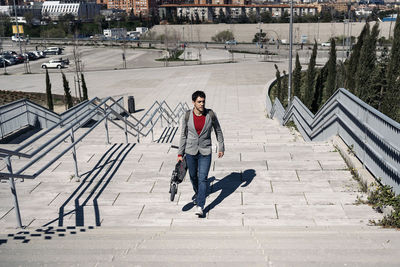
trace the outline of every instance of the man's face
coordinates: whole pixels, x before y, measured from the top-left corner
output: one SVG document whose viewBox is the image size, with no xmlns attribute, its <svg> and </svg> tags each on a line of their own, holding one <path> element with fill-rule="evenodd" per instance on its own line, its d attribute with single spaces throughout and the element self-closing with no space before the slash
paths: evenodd
<svg viewBox="0 0 400 267">
<path fill-rule="evenodd" d="M 203 112 L 205 107 L 205 98 L 197 97 L 197 98 L 194 102 L 193 100 L 194 108 L 200 112 Z"/>
</svg>

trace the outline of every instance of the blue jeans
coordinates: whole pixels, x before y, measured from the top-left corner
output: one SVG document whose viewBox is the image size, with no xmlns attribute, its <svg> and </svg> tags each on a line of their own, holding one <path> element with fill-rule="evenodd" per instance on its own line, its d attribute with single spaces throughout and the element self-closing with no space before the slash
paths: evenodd
<svg viewBox="0 0 400 267">
<path fill-rule="evenodd" d="M 207 186 L 207 178 L 211 163 L 211 155 L 202 155 L 199 153 L 196 155 L 192 155 L 186 154 L 186 160 L 189 172 L 190 177 L 195 194 L 197 194 L 197 205 L 204 209 Z"/>
</svg>

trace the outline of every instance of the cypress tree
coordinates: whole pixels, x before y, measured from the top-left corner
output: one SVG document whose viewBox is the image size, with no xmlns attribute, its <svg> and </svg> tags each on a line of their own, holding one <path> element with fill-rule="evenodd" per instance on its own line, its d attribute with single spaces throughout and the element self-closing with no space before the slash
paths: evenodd
<svg viewBox="0 0 400 267">
<path fill-rule="evenodd" d="M 369 25 L 370 24 L 366 23 L 358 38 L 357 42 L 354 46 L 348 62 L 346 60 L 347 66 L 345 85 L 346 89 L 353 93 L 355 92 L 355 74 L 357 71 L 362 45 L 363 47 L 364 38 L 369 35 Z"/>
<path fill-rule="evenodd" d="M 54 110 L 54 106 L 52 96 L 51 88 L 51 84 L 48 71 L 46 67 L 46 89 L 47 103 L 49 110 Z"/>
<path fill-rule="evenodd" d="M 281 75 L 278 67 L 275 63 L 274 65 L 276 70 L 276 84 L 275 89 L 276 87 L 275 96 L 276 97 L 281 101 L 283 100 L 281 100 L 282 86 Z"/>
<path fill-rule="evenodd" d="M 368 104 L 381 111 L 382 107 L 383 93 L 386 92 L 387 82 L 386 71 L 388 67 L 388 62 L 387 49 L 384 49 L 381 54 L 379 61 L 374 70 L 371 76 L 371 89 L 366 99 L 366 101 Z"/>
<path fill-rule="evenodd" d="M 298 97 L 300 99 L 302 98 L 300 88 L 301 90 L 301 74 L 302 66 L 301 66 L 298 53 L 296 53 L 295 70 L 294 68 L 293 77 L 293 95 Z"/>
<path fill-rule="evenodd" d="M 308 67 L 306 79 L 305 88 L 304 93 L 305 91 L 303 102 L 308 108 L 310 108 L 313 100 L 313 92 L 315 85 L 316 67 L 315 69 L 317 52 L 318 45 L 317 47 L 317 42 L 315 41 Z"/>
<path fill-rule="evenodd" d="M 310 110 L 315 114 L 318 110 L 320 106 L 322 101 L 323 89 L 324 80 L 323 77 L 323 70 L 319 70 L 321 71 L 317 71 L 317 76 L 316 80 L 314 93 L 312 101 Z"/>
<path fill-rule="evenodd" d="M 398 14 L 394 30 L 394 35 L 387 73 L 387 90 L 384 94 L 382 106 L 382 111 L 387 115 L 400 123 L 400 15 Z"/>
<path fill-rule="evenodd" d="M 63 85 L 65 98 L 65 102 L 66 106 L 68 109 L 72 107 L 73 107 L 72 97 L 71 94 L 69 86 L 69 83 L 67 79 L 66 78 L 65 74 L 62 72 Z"/>
<path fill-rule="evenodd" d="M 81 73 L 82 88 L 83 94 L 83 100 L 88 100 L 88 95 L 87 88 L 85 80 L 84 75 L 85 74 Z"/>
<path fill-rule="evenodd" d="M 281 96 L 282 98 L 280 100 L 282 104 L 284 107 L 287 106 L 288 102 L 287 100 L 288 82 L 288 78 L 287 74 L 285 70 L 283 70 L 283 78 L 281 92 L 282 90 Z"/>
<path fill-rule="evenodd" d="M 325 101 L 334 93 L 337 88 L 336 87 L 337 66 L 336 65 L 336 54 L 335 39 L 331 37 L 331 45 L 329 55 L 329 59 L 326 65 L 327 71 L 327 77 L 325 94 L 323 98 L 323 102 L 327 102 Z"/>
<path fill-rule="evenodd" d="M 362 100 L 366 101 L 371 93 L 373 85 L 372 86 L 371 76 L 375 69 L 376 61 L 376 44 L 379 33 L 379 24 L 376 22 L 372 29 L 370 34 L 365 36 L 363 45 L 361 49 L 360 57 L 356 73 L 355 74 L 355 94 Z"/>
<path fill-rule="evenodd" d="M 345 62 L 344 64 L 343 61 L 339 61 L 337 64 L 337 78 L 336 80 L 337 88 L 344 88 L 345 86 L 346 68 Z"/>
</svg>

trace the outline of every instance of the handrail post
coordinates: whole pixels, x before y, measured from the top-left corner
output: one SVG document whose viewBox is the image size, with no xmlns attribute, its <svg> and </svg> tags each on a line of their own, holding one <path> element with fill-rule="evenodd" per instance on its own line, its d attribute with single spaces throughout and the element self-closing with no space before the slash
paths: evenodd
<svg viewBox="0 0 400 267">
<path fill-rule="evenodd" d="M 78 183 L 80 179 L 78 170 L 78 166 L 76 152 L 75 144 L 72 149 L 72 154 L 74 162 L 75 168 L 75 179 Z M 70 130 L 70 138 L 72 145 L 75 141 L 74 140 L 74 135 L 73 126 Z"/>
<path fill-rule="evenodd" d="M 108 119 L 106 113 L 106 104 L 104 104 L 104 110 L 105 124 L 104 122 L 106 133 L 106 143 L 109 144 L 110 144 L 109 140 L 109 136 L 108 123 L 107 124 Z"/>
<path fill-rule="evenodd" d="M 128 143 L 128 139 L 127 124 L 127 119 L 128 118 L 124 117 L 124 124 L 125 122 L 124 126 L 124 130 L 126 141 L 126 143 Z"/>
<path fill-rule="evenodd" d="M 159 112 L 160 110 L 161 120 L 161 127 L 163 127 L 163 119 L 161 107 L 160 106 Z"/>
<path fill-rule="evenodd" d="M 9 183 L 14 202 L 14 207 L 16 214 L 17 224 L 19 228 L 22 228 L 22 224 L 20 212 L 16 190 L 14 179 L 10 177 L 9 179 Z M 13 173 L 12 168 L 10 157 L 11 156 L 7 156 L 6 158 L 5 156 L 5 162 L 8 170 L 11 175 Z"/>
<path fill-rule="evenodd" d="M 152 124 L 151 128 L 152 140 L 153 143 L 154 141 L 154 134 L 153 127 L 154 127 L 153 123 L 153 119 L 151 119 L 151 126 Z"/>
</svg>

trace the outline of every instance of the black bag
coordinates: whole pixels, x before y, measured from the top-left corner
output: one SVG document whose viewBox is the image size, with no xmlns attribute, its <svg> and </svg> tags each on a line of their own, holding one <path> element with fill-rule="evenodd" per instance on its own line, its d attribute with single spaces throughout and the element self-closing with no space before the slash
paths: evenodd
<svg viewBox="0 0 400 267">
<path fill-rule="evenodd" d="M 173 174 L 173 181 L 179 184 L 180 183 L 183 181 L 187 171 L 187 166 L 185 158 L 182 159 L 184 160 L 177 162 L 177 163 L 173 172 L 174 176 Z"/>
<path fill-rule="evenodd" d="M 176 193 L 177 193 L 178 185 L 179 184 L 183 181 L 187 171 L 187 166 L 185 158 L 182 159 L 184 160 L 177 162 L 177 163 L 172 173 L 170 185 L 170 200 L 173 201 Z"/>
</svg>

